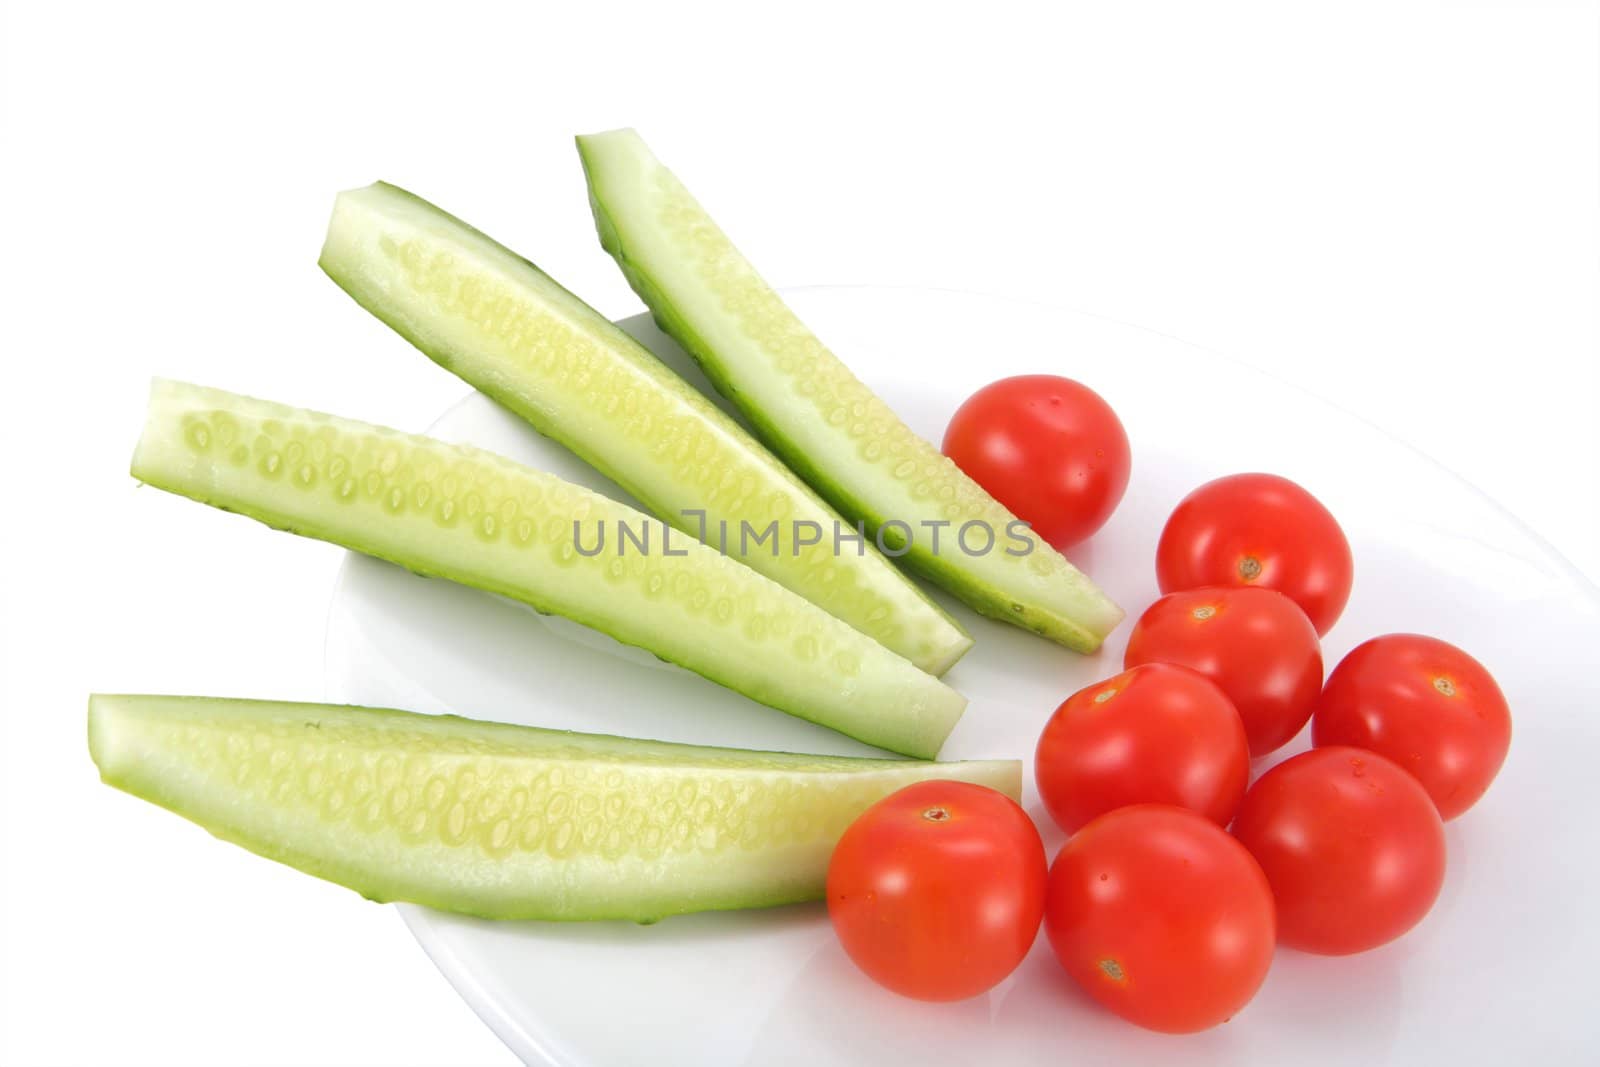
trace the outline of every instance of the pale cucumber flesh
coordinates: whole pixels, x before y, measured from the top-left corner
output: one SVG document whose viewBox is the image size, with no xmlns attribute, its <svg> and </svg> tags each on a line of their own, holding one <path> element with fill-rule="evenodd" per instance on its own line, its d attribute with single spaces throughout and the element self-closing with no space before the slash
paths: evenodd
<svg viewBox="0 0 1600 1067">
<path fill-rule="evenodd" d="M 914 533 L 903 562 L 945 587 L 983 614 L 1024 627 L 1080 651 L 1093 651 L 1124 616 L 1119 608 L 1054 549 L 1014 524 L 1016 518 L 929 443 L 919 437 L 813 335 L 756 272 L 684 187 L 631 129 L 577 138 L 600 238 L 661 326 L 694 357 L 720 391 L 732 400 L 773 450 L 847 517 L 864 520 L 874 529 L 897 519 Z M 978 523 L 990 530 L 995 548 L 981 555 L 950 550 L 951 535 L 966 523 Z M 933 552 L 927 523 L 945 523 L 944 551 Z M 899 548 L 905 541 L 891 526 L 884 541 Z"/>
<path fill-rule="evenodd" d="M 197 386 L 157 380 L 131 471 L 141 481 L 303 535 L 320 539 L 560 614 L 674 662 L 759 701 L 897 753 L 933 757 L 965 707 L 965 697 L 848 625 L 743 565 L 615 501 L 488 452 Z M 612 537 L 607 550 L 590 556 L 602 524 L 614 532 L 620 522 L 647 534 L 654 551 L 621 550 Z"/>
<path fill-rule="evenodd" d="M 933 674 L 942 674 L 972 642 L 952 619 L 870 545 L 835 552 L 833 531 L 845 525 L 836 512 L 734 421 L 634 340 L 530 263 L 454 217 L 402 189 L 379 183 L 339 194 L 319 262 L 329 276 L 363 306 L 440 364 L 501 403 L 618 482 L 658 517 L 693 535 L 699 535 Z M 824 530 L 820 542 L 807 544 L 793 537 L 795 530 Z"/>
<path fill-rule="evenodd" d="M 1019 798 L 1020 766 L 1015 760 L 938 763 L 766 753 L 671 744 L 354 707 L 186 697 L 97 695 L 89 699 L 89 748 L 105 782 L 189 818 L 218 837 L 380 901 L 406 901 L 495 919 L 646 920 L 692 911 L 768 906 L 820 897 L 833 844 L 853 819 L 878 799 L 914 782 L 944 777 L 987 785 Z"/>
</svg>

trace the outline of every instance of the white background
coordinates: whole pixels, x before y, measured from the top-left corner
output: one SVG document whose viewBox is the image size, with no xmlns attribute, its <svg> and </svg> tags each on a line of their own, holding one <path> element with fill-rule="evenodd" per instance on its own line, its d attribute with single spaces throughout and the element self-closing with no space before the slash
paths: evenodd
<svg viewBox="0 0 1600 1067">
<path fill-rule="evenodd" d="M 1590 2 L 1343 3 L 963 5 L 949 18 L 927 5 L 701 9 L 692 4 L 340 5 L 26 4 L 3 14 L 3 446 L 0 501 L 3 809 L 0 1052 L 9 1062 L 505 1062 L 510 1058 L 439 978 L 389 910 L 212 841 L 194 827 L 98 785 L 83 745 L 83 696 L 92 689 L 320 698 L 324 612 L 340 553 L 149 491 L 136 491 L 125 470 L 150 374 L 186 378 L 408 428 L 421 428 L 465 389 L 359 310 L 313 266 L 333 191 L 384 177 L 433 199 L 528 255 L 608 314 L 639 307 L 593 238 L 572 133 L 636 125 L 776 284 L 871 283 L 947 286 L 1028 296 L 1155 328 L 1225 353 L 1331 398 L 1436 457 L 1518 513 L 1592 577 L 1600 569 L 1600 14 Z M 1038 366 L 1094 382 L 1096 353 L 1041 350 Z M 1193 411 L 1195 447 L 1203 450 L 1208 412 Z"/>
</svg>

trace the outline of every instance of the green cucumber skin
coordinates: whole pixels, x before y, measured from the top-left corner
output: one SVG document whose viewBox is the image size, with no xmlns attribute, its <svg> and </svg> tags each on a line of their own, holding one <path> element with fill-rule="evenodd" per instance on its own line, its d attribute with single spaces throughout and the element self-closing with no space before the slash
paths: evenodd
<svg viewBox="0 0 1600 1067">
<path fill-rule="evenodd" d="M 214 836 L 381 902 L 402 901 L 490 919 L 650 921 L 687 912 L 763 907 L 821 898 L 832 843 L 863 809 L 903 786 L 937 777 L 976 782 L 1019 798 L 1022 772 L 1017 761 L 922 762 L 750 752 L 548 730 L 383 709 L 211 698 L 96 694 L 88 702 L 88 747 L 105 783 L 194 821 Z"/>
<path fill-rule="evenodd" d="M 648 194 L 639 191 L 640 175 L 617 172 L 623 167 L 670 176 L 632 130 L 577 137 L 599 240 L 662 329 L 690 354 L 719 392 L 735 404 L 771 449 L 845 515 L 864 520 L 874 533 L 890 518 L 911 522 L 944 518 L 935 506 L 918 515 L 905 506 L 889 510 L 862 480 L 848 481 L 854 457 L 830 454 L 844 449 L 815 450 L 798 441 L 792 429 L 743 388 L 731 360 L 725 358 L 659 276 L 663 269 L 659 261 L 654 270 L 638 247 L 646 239 L 621 217 L 629 204 L 641 211 Z M 918 538 L 898 561 L 952 592 L 980 614 L 1024 628 L 1080 652 L 1092 653 L 1123 618 L 1123 611 L 1049 546 L 1031 535 L 1034 556 L 1002 573 L 948 552 L 937 556 Z M 925 473 L 942 479 L 998 519 L 989 526 L 1002 531 L 1014 517 L 923 441 Z M 1036 557 L 1049 568 L 1048 574 L 1024 574 Z M 687 274 L 677 263 L 664 270 Z M 920 440 L 895 420 L 909 438 Z"/>
<path fill-rule="evenodd" d="M 661 518 L 692 536 L 698 530 L 687 509 L 704 510 L 707 531 L 751 518 L 757 528 L 779 517 L 769 500 L 776 494 L 785 500 L 780 530 L 799 520 L 846 525 L 836 512 L 741 427 L 634 340 L 527 260 L 415 194 L 382 182 L 339 195 L 318 264 L 354 300 L 428 356 L 594 466 Z M 778 545 L 741 555 L 734 540 L 724 550 L 867 634 L 934 675 L 943 674 L 972 644 L 970 636 L 916 585 L 870 546 L 854 560 L 823 545 L 794 550 L 781 532 Z M 648 432 L 638 431 L 620 411 L 621 393 L 635 407 L 652 402 L 660 406 Z M 714 450 L 716 460 L 680 459 L 672 449 L 681 442 Z M 586 361 L 589 385 L 575 385 L 574 359 Z M 752 488 L 735 494 L 725 488 L 735 477 Z M 430 274 L 432 263 L 449 262 L 444 275 Z M 472 309 L 460 294 L 472 286 Z"/>
<path fill-rule="evenodd" d="M 148 484 L 297 533 L 388 560 L 420 574 L 448 578 L 593 627 L 773 707 L 898 753 L 926 759 L 935 755 L 967 704 L 959 693 L 812 604 L 713 549 L 681 535 L 672 539 L 672 553 L 582 556 L 573 548 L 573 521 L 584 523 L 583 544 L 593 545 L 598 524 L 651 530 L 659 549 L 667 527 L 622 504 L 487 452 L 182 383 L 157 381 L 152 387 L 150 413 L 132 464 L 132 475 Z"/>
</svg>

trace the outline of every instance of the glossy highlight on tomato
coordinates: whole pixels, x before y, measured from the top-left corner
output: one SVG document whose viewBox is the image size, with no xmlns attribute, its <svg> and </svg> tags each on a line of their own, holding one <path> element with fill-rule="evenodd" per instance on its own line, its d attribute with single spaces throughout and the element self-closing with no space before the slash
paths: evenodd
<svg viewBox="0 0 1600 1067">
<path fill-rule="evenodd" d="M 1136 803 L 1166 803 L 1194 810 L 1225 828 L 1245 794 L 1249 770 L 1248 742 L 1242 722 L 1229 698 L 1210 680 L 1187 668 L 1157 662 L 1138 666 L 1076 692 L 1058 707 L 1042 731 L 1035 758 L 1035 780 L 1045 805 L 1058 825 L 1070 834 L 1103 813 Z"/>
<path fill-rule="evenodd" d="M 1291 480 L 1270 474 L 1248 473 L 1220 478 L 1198 487 L 1179 503 L 1164 527 L 1157 549 L 1157 579 L 1162 593 L 1216 586 L 1256 587 L 1277 590 L 1295 601 L 1305 612 L 1320 636 L 1327 633 L 1345 608 L 1353 583 L 1353 561 L 1349 543 L 1335 518 L 1313 495 Z"/>
<path fill-rule="evenodd" d="M 1434 804 L 1417 781 L 1393 762 L 1365 750 L 1335 745 L 1302 753 L 1273 768 L 1250 788 L 1231 831 L 1260 864 L 1272 888 L 1277 906 L 1279 939 L 1285 945 L 1320 954 L 1341 955 L 1368 950 L 1390 942 L 1415 926 L 1430 910 L 1442 887 L 1447 856 L 1443 825 Z"/>
<path fill-rule="evenodd" d="M 1489 672 L 1474 657 L 1446 642 L 1417 634 L 1391 634 L 1371 639 L 1351 651 L 1332 671 L 1311 719 L 1315 745 L 1348 745 L 1376 752 L 1399 764 L 1419 780 L 1446 821 L 1459 816 L 1481 798 L 1501 768 L 1511 741 L 1511 714 L 1506 699 Z"/>
<path fill-rule="evenodd" d="M 1026 375 L 1003 379 L 978 390 L 956 411 L 945 432 L 942 449 L 964 472 L 1058 550 L 1088 538 L 1107 521 L 1123 497 L 1131 472 L 1131 454 L 1126 433 L 1112 408 L 1095 391 L 1071 379 L 1049 375 Z"/>
<path fill-rule="evenodd" d="M 1047 866 L 1042 840 L 1028 815 L 1008 796 L 987 787 L 952 781 L 931 781 L 905 787 L 869 808 L 845 832 L 831 857 L 826 890 L 830 917 L 844 950 L 865 973 L 884 986 L 905 996 L 932 1001 L 959 1000 L 986 992 L 1012 972 L 1032 947 L 1043 913 Z"/>
<path fill-rule="evenodd" d="M 1045 926 L 1055 956 L 1075 981 L 1102 1006 L 1143 1027 L 1171 1034 L 1205 1030 L 1230 1019 L 1252 999 L 1267 975 L 1275 944 L 1274 904 L 1267 879 L 1251 855 L 1234 839 L 1202 815 L 1167 805 L 1136 805 L 1109 812 L 1082 828 L 1059 852 L 1050 871 Z"/>
<path fill-rule="evenodd" d="M 1320 643 L 1307 617 L 1290 599 L 1274 591 L 1261 588 L 1213 588 L 1168 594 L 1151 605 L 1133 627 L 1124 656 L 1124 667 L 1156 662 L 1176 664 L 1199 672 L 1218 685 L 1234 705 L 1244 725 L 1252 757 L 1263 756 L 1291 740 L 1305 724 L 1320 691 L 1323 677 Z"/>
</svg>

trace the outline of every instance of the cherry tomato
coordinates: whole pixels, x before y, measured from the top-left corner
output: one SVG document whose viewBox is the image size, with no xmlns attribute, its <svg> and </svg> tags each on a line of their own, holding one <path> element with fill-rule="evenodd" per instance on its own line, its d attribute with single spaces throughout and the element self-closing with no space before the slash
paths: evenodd
<svg viewBox="0 0 1600 1067">
<path fill-rule="evenodd" d="M 1216 685 L 1193 670 L 1151 662 L 1082 689 L 1060 705 L 1045 726 L 1036 751 L 1035 776 L 1042 799 L 1057 824 L 1070 834 L 1104 812 L 1136 803 L 1166 803 L 1194 810 L 1225 828 L 1245 794 L 1249 768 L 1248 743 L 1241 720 L 1231 702 Z"/>
<path fill-rule="evenodd" d="M 874 804 L 847 829 L 832 853 L 826 888 L 830 917 L 845 951 L 866 974 L 893 991 L 921 1000 L 946 1001 L 972 997 L 993 987 L 1015 969 L 1033 945 L 1041 921 L 1047 868 L 1042 842 L 1031 820 L 1016 802 L 991 788 L 956 781 L 931 781 L 908 786 Z"/>
<path fill-rule="evenodd" d="M 1050 375 L 1029 375 L 1002 379 L 979 390 L 956 411 L 944 435 L 943 450 L 961 469 L 1058 550 L 1089 537 L 1106 522 L 1122 498 L 1130 476 L 1131 458 L 1127 436 L 1116 414 L 1100 396 L 1077 381 Z"/>
<path fill-rule="evenodd" d="M 1434 638 L 1408 634 L 1392 634 L 1371 639 L 1350 652 L 1332 672 L 1314 711 L 1312 723 L 1314 745 L 1349 745 L 1373 751 L 1399 764 L 1419 780 L 1445 820 L 1454 819 L 1481 798 L 1503 764 L 1511 738 L 1510 712 L 1504 696 L 1485 667 L 1461 649 Z"/>
<path fill-rule="evenodd" d="M 1268 474 L 1238 474 L 1205 483 L 1182 500 L 1167 521 L 1157 548 L 1157 576 L 1162 593 L 1214 586 L 1266 587 L 1286 594 L 1304 610 L 1319 634 L 1325 634 L 1342 613 L 1352 588 L 1353 564 L 1350 547 L 1337 521 L 1315 497 L 1291 480 Z"/>
<path fill-rule="evenodd" d="M 1443 883 L 1446 853 L 1442 820 L 1424 789 L 1406 771 L 1384 757 L 1356 748 L 1334 746 L 1305 752 L 1273 768 L 1252 786 L 1236 818 L 1233 832 L 1262 866 L 1276 899 L 1279 937 L 1283 944 L 1320 954 L 1345 955 L 1381 946 L 1410 930 L 1431 908 Z"/>
<path fill-rule="evenodd" d="M 1125 668 L 1149 662 L 1165 662 L 1192 668 L 1216 683 L 1231 700 L 1243 722 L 1252 756 L 1259 757 L 1292 740 L 1308 719 L 1322 684 L 1321 650 L 1317 635 L 1304 613 L 1288 598 L 1267 588 L 1215 588 L 1167 594 L 1146 610 L 1131 632 L 1124 659 Z"/>
<path fill-rule="evenodd" d="M 1102 815 L 1073 836 L 1061 850 L 1050 871 L 1044 924 L 1051 946 L 1064 968 L 1091 996 L 1118 1015 L 1150 1029 L 1176 1034 L 1203 1030 L 1228 1020 L 1248 1003 L 1262 984 L 1271 962 L 1275 939 L 1274 905 L 1266 877 L 1247 851 L 1215 824 L 1192 811 L 1165 805 L 1134 805 Z"/>
</svg>

